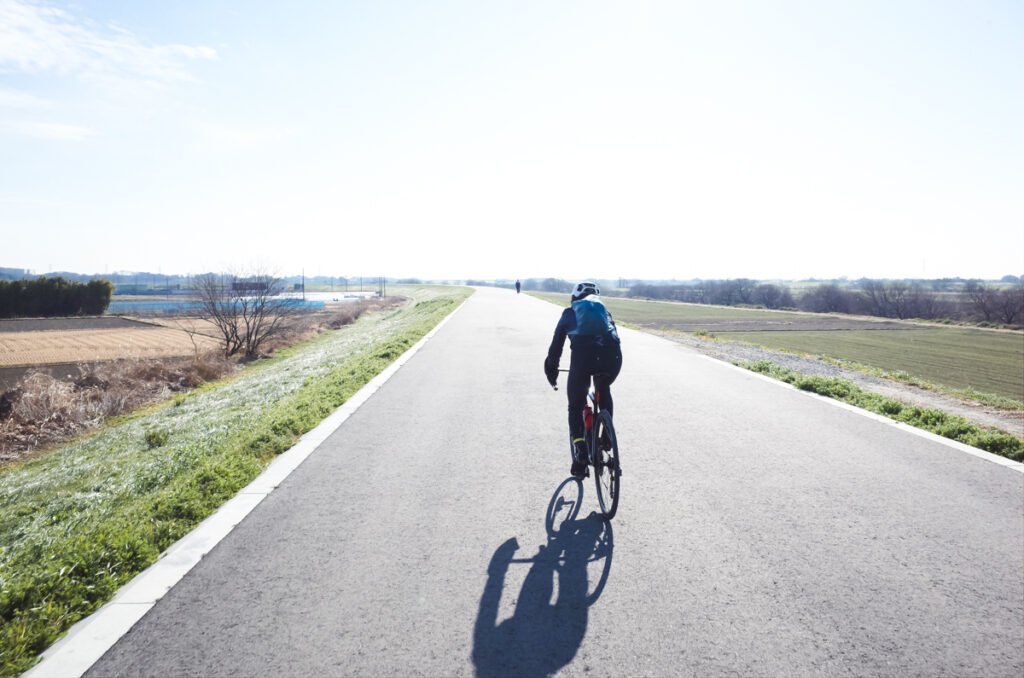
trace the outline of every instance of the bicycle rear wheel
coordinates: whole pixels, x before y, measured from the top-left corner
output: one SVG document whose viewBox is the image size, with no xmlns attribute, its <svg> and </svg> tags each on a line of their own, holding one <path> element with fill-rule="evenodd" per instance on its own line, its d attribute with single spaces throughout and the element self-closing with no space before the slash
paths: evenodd
<svg viewBox="0 0 1024 678">
<path fill-rule="evenodd" d="M 621 471 L 617 441 L 611 416 L 608 412 L 602 411 L 598 416 L 594 428 L 593 448 L 594 464 L 593 470 L 599 503 L 606 520 L 610 520 L 616 513 L 619 500 Z"/>
</svg>

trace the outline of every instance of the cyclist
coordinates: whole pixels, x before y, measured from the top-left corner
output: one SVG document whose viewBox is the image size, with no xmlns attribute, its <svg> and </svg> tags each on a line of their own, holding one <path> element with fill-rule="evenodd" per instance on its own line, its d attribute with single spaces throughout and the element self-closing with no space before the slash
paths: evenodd
<svg viewBox="0 0 1024 678">
<path fill-rule="evenodd" d="M 515 285 L 516 293 L 519 294 L 521 289 L 521 285 L 520 280 L 516 279 Z"/>
<path fill-rule="evenodd" d="M 587 281 L 577 284 L 571 296 L 571 306 L 564 310 L 557 324 L 544 364 L 545 375 L 553 387 L 556 383 L 559 362 L 566 337 L 570 339 L 571 359 L 566 391 L 568 402 L 568 422 L 573 454 L 571 473 L 577 477 L 585 477 L 587 465 L 584 431 L 583 411 L 591 377 L 601 398 L 601 408 L 612 414 L 613 404 L 610 387 L 620 371 L 622 359 L 617 328 L 609 312 L 599 298 L 600 292 L 595 283 Z"/>
</svg>

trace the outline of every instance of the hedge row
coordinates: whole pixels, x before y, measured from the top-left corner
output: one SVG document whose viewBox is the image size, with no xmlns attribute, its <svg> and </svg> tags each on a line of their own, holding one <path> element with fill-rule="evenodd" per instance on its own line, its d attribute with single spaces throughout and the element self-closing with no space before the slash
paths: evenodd
<svg viewBox="0 0 1024 678">
<path fill-rule="evenodd" d="M 35 280 L 0 281 L 0 318 L 31 317 L 60 317 L 78 315 L 102 315 L 109 306 L 113 292 L 113 284 L 106 280 L 95 279 L 85 284 L 67 280 L 61 277 L 40 277 Z"/>
</svg>

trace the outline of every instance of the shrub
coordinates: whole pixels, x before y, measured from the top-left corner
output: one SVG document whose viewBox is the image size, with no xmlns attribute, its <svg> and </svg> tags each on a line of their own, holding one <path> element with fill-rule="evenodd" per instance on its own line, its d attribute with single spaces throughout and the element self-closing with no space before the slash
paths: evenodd
<svg viewBox="0 0 1024 678">
<path fill-rule="evenodd" d="M 165 431 L 157 430 L 150 430 L 145 432 L 144 439 L 147 445 L 151 449 L 163 446 L 168 441 L 169 436 Z"/>
<path fill-rule="evenodd" d="M 77 315 L 102 315 L 108 307 L 113 293 L 113 286 L 108 280 L 96 279 L 84 284 L 58 277 L 49 278 L 41 277 L 35 280 L 0 281 L 0 318 L 27 317 L 55 317 Z"/>
</svg>

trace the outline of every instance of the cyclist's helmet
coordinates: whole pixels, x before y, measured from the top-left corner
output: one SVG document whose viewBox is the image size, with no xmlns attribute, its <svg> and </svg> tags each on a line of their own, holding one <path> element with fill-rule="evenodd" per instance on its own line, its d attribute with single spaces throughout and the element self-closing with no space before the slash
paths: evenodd
<svg viewBox="0 0 1024 678">
<path fill-rule="evenodd" d="M 577 301 L 591 294 L 600 295 L 600 290 L 594 282 L 585 281 L 578 284 L 575 288 L 571 296 L 572 301 Z"/>
</svg>

